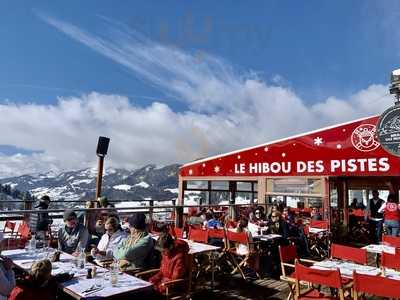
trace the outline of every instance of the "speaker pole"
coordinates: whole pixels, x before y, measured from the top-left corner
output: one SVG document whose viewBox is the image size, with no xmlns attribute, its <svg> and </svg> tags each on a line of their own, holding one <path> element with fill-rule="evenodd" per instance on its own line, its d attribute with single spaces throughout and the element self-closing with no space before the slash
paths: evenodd
<svg viewBox="0 0 400 300">
<path fill-rule="evenodd" d="M 103 175 L 104 157 L 105 156 L 98 156 L 98 170 L 96 186 L 96 200 L 100 197 L 101 197 L 102 179 Z"/>
</svg>

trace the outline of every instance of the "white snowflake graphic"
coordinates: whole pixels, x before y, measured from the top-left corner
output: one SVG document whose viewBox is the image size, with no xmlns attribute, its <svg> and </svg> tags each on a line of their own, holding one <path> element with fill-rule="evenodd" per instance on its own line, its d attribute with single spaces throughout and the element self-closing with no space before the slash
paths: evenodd
<svg viewBox="0 0 400 300">
<path fill-rule="evenodd" d="M 220 167 L 219 166 L 215 166 L 214 168 L 214 172 L 217 173 L 219 173 L 220 169 Z"/>
<path fill-rule="evenodd" d="M 193 170 L 191 169 L 189 169 L 189 175 L 192 175 L 193 174 Z"/>
<path fill-rule="evenodd" d="M 323 139 L 321 137 L 318 137 L 314 138 L 314 145 L 319 146 L 322 144 L 323 144 Z"/>
</svg>

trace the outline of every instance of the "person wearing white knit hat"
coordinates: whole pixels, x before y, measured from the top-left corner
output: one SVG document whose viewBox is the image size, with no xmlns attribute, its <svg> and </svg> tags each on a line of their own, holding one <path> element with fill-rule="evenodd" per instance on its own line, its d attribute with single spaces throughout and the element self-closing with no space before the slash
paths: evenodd
<svg viewBox="0 0 400 300">
<path fill-rule="evenodd" d="M 12 262 L 10 259 L 1 256 L 2 245 L 3 243 L 4 237 L 3 233 L 0 233 L 0 300 L 7 300 L 7 298 L 16 284 L 14 271 L 13 273 L 12 268 Z"/>
</svg>

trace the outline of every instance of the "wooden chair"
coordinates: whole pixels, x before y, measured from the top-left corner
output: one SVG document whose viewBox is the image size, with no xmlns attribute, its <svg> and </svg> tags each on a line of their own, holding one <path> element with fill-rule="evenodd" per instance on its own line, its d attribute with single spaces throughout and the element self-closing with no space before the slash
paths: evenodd
<svg viewBox="0 0 400 300">
<path fill-rule="evenodd" d="M 337 299 L 344 300 L 344 292 L 342 286 L 340 271 L 338 270 L 324 270 L 314 269 L 303 265 L 296 261 L 295 266 L 296 288 L 296 293 L 295 300 L 318 299 Z M 300 281 L 303 283 L 307 283 L 312 286 L 312 284 L 320 285 L 328 287 L 332 289 L 338 289 L 338 297 L 331 297 L 321 292 L 317 289 L 310 287 L 303 291 L 301 290 Z"/>
<path fill-rule="evenodd" d="M 247 278 L 244 271 L 242 267 L 249 266 L 249 259 L 258 259 L 258 253 L 256 247 L 258 243 L 250 242 L 248 236 L 247 232 L 235 232 L 227 230 L 226 234 L 228 247 L 227 252 L 233 264 L 233 269 L 231 274 L 238 272 L 241 274 L 242 278 L 246 280 Z M 248 250 L 247 253 L 238 253 L 238 246 L 241 244 L 246 246 Z M 253 270 L 259 279 L 261 278 L 257 270 Z"/>
<path fill-rule="evenodd" d="M 331 258 L 336 258 L 344 260 L 349 260 L 353 262 L 365 265 L 368 263 L 367 252 L 365 249 L 358 248 L 352 247 L 336 244 L 332 244 L 331 247 Z"/>
<path fill-rule="evenodd" d="M 382 276 L 378 276 L 359 274 L 355 272 L 353 274 L 353 299 L 355 300 L 359 299 L 359 293 L 366 293 L 372 295 L 381 297 L 385 297 L 399 299 L 400 297 L 400 281 L 398 280 L 390 279 Z"/>
<path fill-rule="evenodd" d="M 27 242 L 31 237 L 31 234 L 29 226 L 26 222 L 21 222 L 23 223 L 20 223 L 17 229 L 17 230 L 13 236 L 8 238 L 8 248 L 9 250 L 13 249 L 24 248 Z"/>
<path fill-rule="evenodd" d="M 296 246 L 292 244 L 285 246 L 281 245 L 278 247 L 280 260 L 281 270 L 282 275 L 280 277 L 281 280 L 287 282 L 289 286 L 290 292 L 287 299 L 294 299 L 295 295 L 295 285 L 296 281 L 295 272 L 295 264 L 296 260 L 306 263 L 313 264 L 317 261 L 305 259 L 299 259 Z M 290 269 L 289 273 L 286 269 Z"/>
<path fill-rule="evenodd" d="M 208 232 L 207 230 L 199 229 L 194 229 L 190 228 L 189 231 L 188 239 L 193 241 L 196 242 L 207 244 L 208 242 Z"/>
<path fill-rule="evenodd" d="M 387 235 L 383 235 L 382 238 L 382 242 L 387 243 L 392 246 L 398 248 L 400 248 L 400 237 L 398 237 Z"/>
<path fill-rule="evenodd" d="M 176 238 L 178 238 L 183 239 L 183 235 L 184 231 L 183 228 L 174 227 L 170 227 L 170 234 Z"/>
<path fill-rule="evenodd" d="M 5 238 L 8 237 L 13 237 L 15 234 L 16 223 L 8 220 L 7 219 L 2 230 L 3 233 Z"/>
<path fill-rule="evenodd" d="M 382 252 L 381 259 L 381 266 L 383 270 L 383 272 L 385 268 L 389 268 L 393 269 L 400 270 L 400 256 L 399 254 L 395 254 L 395 255 L 384 252 Z"/>
<path fill-rule="evenodd" d="M 192 266 L 193 256 L 188 254 L 186 257 L 185 261 L 187 273 L 185 274 L 185 278 L 172 280 L 163 283 L 165 290 L 164 295 L 166 300 L 172 300 L 191 299 L 192 275 Z M 138 273 L 136 273 L 135 276 L 144 280 L 148 280 L 154 275 L 160 271 L 160 269 L 153 269 L 145 271 Z"/>
<path fill-rule="evenodd" d="M 321 229 L 328 230 L 329 226 L 329 222 L 326 220 L 315 220 L 311 219 L 310 223 L 310 227 L 315 228 Z"/>
</svg>

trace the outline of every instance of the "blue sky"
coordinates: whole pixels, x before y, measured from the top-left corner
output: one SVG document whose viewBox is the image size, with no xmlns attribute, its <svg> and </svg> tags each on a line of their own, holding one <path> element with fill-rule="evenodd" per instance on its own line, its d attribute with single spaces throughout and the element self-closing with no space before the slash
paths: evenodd
<svg viewBox="0 0 400 300">
<path fill-rule="evenodd" d="M 0 4 L 1 14 L 1 35 L 3 39 L 0 60 L 0 98 L 18 101 L 53 102 L 56 96 L 94 91 L 151 97 L 161 97 L 162 93 L 142 81 L 127 75 L 123 68 L 64 36 L 38 18 L 35 10 L 89 29 L 95 29 L 102 20 L 98 16 L 105 16 L 124 23 L 136 30 L 157 41 L 170 43 L 186 50 L 205 51 L 224 58 L 240 69 L 252 69 L 268 80 L 278 73 L 307 101 L 314 102 L 331 95 L 346 96 L 372 83 L 387 83 L 389 71 L 397 66 L 399 55 L 397 51 L 393 51 L 382 18 L 382 10 L 376 2 L 366 1 L 253 1 L 251 5 L 246 2 L 233 5 L 231 1 L 185 1 L 186 5 L 182 5 L 180 1 L 128 1 L 117 4 L 109 1 L 71 1 L 59 3 L 52 1 L 5 1 Z M 150 99 L 142 98 L 145 104 Z"/>
<path fill-rule="evenodd" d="M 152 43 L 148 47 L 166 46 L 172 54 L 176 48 L 188 59 L 184 67 L 202 77 L 201 84 L 209 74 L 213 81 L 233 80 L 224 87 L 240 92 L 249 88 L 249 77 L 261 84 L 262 88 L 280 87 L 286 96 L 297 98 L 305 112 L 324 114 L 328 109 L 350 105 L 350 111 L 360 104 L 364 90 L 372 102 L 385 96 L 385 87 L 392 69 L 399 67 L 399 33 L 395 33 L 400 7 L 395 1 L 256 1 L 249 2 L 217 1 L 129 1 L 123 2 L 107 1 L 67 1 L 63 2 L 45 1 L 2 1 L 0 5 L 0 34 L 2 41 L 0 60 L 0 101 L 7 110 L 14 105 L 32 105 L 40 111 L 59 108 L 60 99 L 78 98 L 85 103 L 95 100 L 83 96 L 94 92 L 100 95 L 126 96 L 128 102 L 137 108 L 150 109 L 155 101 L 165 104 L 177 118 L 195 113 L 193 120 L 223 116 L 223 121 L 242 108 L 245 114 L 247 95 L 235 100 L 235 93 L 227 92 L 224 103 L 222 95 L 209 93 L 202 98 L 190 99 L 192 94 L 179 88 L 172 89 L 160 84 L 155 72 L 150 79 L 144 74 L 149 70 L 160 71 L 153 67 L 140 66 L 140 71 L 118 62 L 118 58 L 110 58 L 94 45 L 87 45 L 78 38 L 78 30 L 66 35 L 62 25 L 50 21 L 64 22 L 96 37 L 103 36 L 110 38 L 109 45 L 120 46 L 111 29 L 119 22 Z M 329 116 L 310 124 L 306 123 L 298 128 L 287 127 L 285 131 L 269 133 L 248 141 L 240 140 L 225 147 L 217 147 L 225 138 L 209 141 L 201 153 L 184 156 L 183 162 L 197 155 L 207 155 L 315 127 L 352 117 L 350 112 L 348 117 Z M 56 151 L 12 138 L 0 138 L 0 152 L 7 157 L 19 153 L 26 155 L 31 149 L 37 155 L 57 156 Z M 200 81 L 186 82 L 182 77 L 186 70 L 180 70 L 176 80 L 189 85 L 197 85 Z M 164 60 L 163 64 L 172 64 L 161 70 L 174 75 L 173 61 Z M 238 117 L 229 126 L 242 126 L 250 120 Z M 207 135 L 208 122 L 198 126 L 202 131 L 201 135 Z M 178 156 L 172 156 L 158 163 L 174 162 Z M 142 39 L 132 41 L 134 46 L 147 43 Z M 223 66 L 215 71 L 212 64 L 216 61 Z M 43 135 L 43 128 L 31 133 L 38 136 Z M 152 63 L 157 65 L 161 62 L 153 54 Z M 29 128 L 31 124 L 22 122 L 18 126 Z M 204 100 L 212 109 L 199 105 Z M 374 112 L 375 107 L 371 107 L 362 113 Z M 281 109 L 279 118 L 284 118 L 285 110 Z M 200 66 L 191 69 L 198 59 Z M 261 105 L 257 101 L 252 102 L 255 108 Z M 227 111 L 225 105 L 236 105 Z M 221 129 L 221 134 L 229 129 Z M 74 135 L 70 131 L 66 136 Z"/>
</svg>

